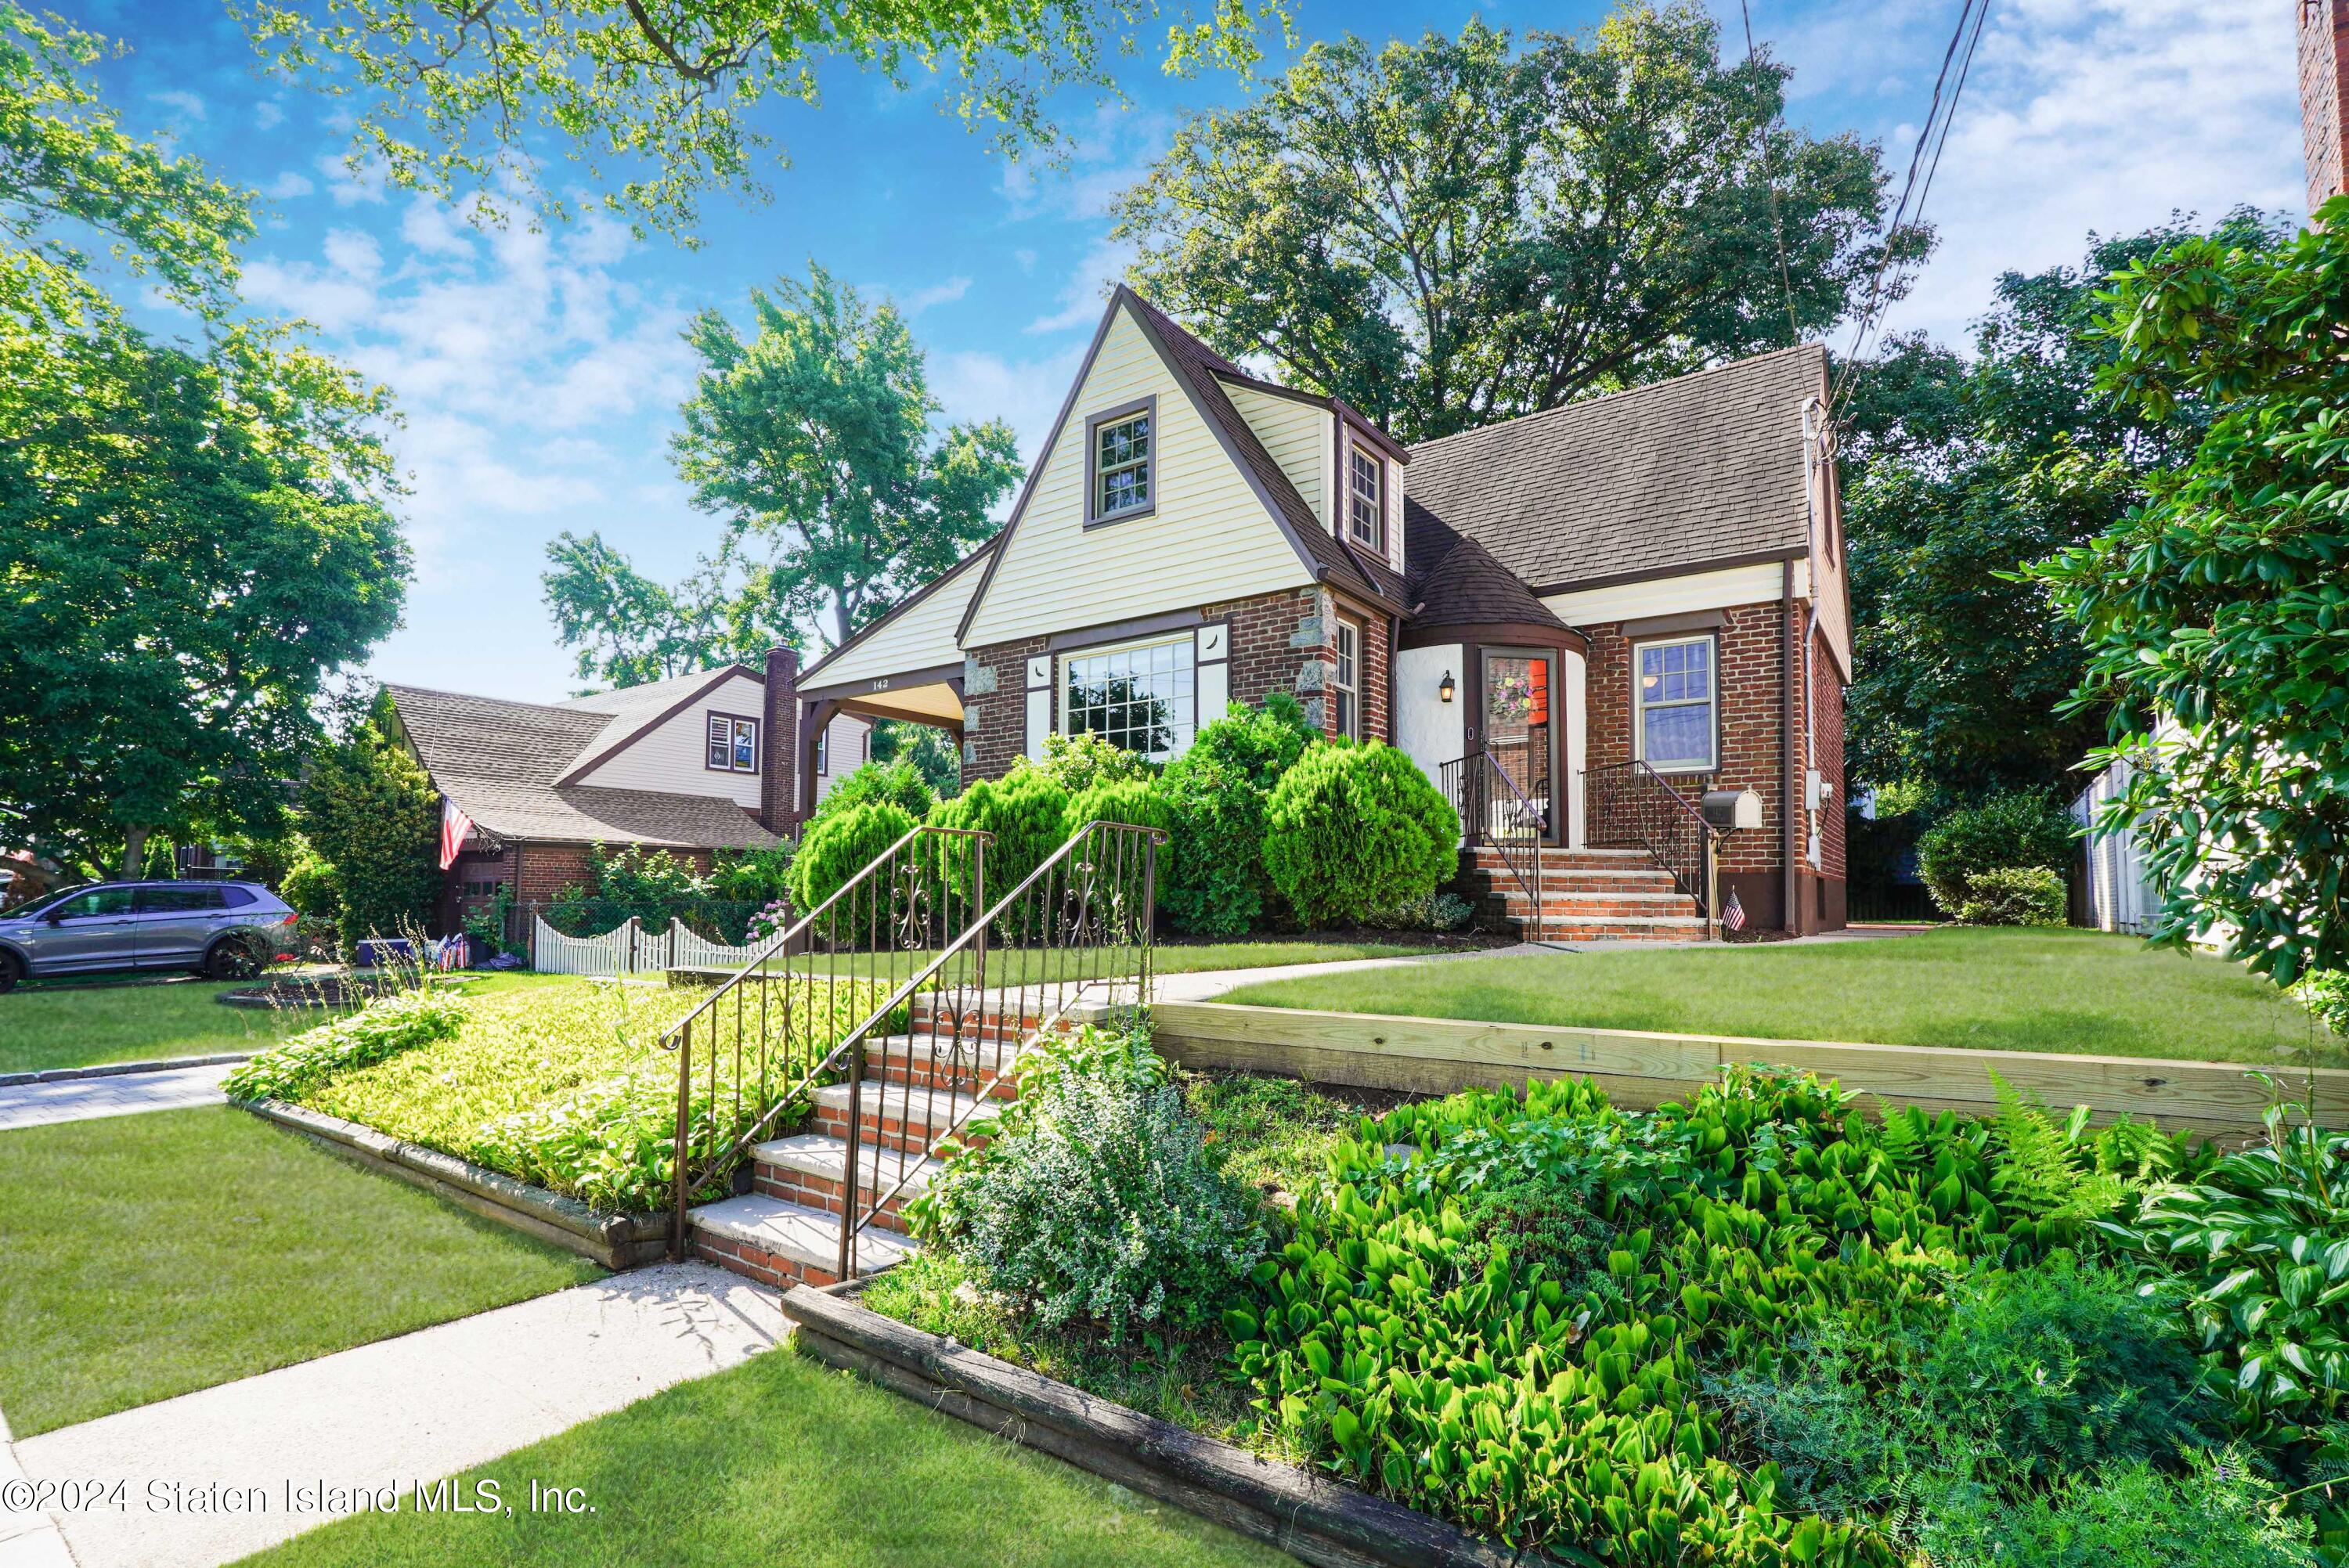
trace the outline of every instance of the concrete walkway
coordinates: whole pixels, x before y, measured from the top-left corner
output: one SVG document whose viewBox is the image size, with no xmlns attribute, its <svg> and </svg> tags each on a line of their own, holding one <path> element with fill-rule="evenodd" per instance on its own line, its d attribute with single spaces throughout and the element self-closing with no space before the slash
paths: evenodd
<svg viewBox="0 0 2349 1568">
<path fill-rule="evenodd" d="M 781 1324 L 775 1293 L 704 1264 L 651 1267 L 16 1442 L 16 1458 L 33 1480 L 125 1480 L 123 1505 L 56 1516 L 78 1568 L 212 1568 L 358 1508 L 300 1496 L 301 1489 L 396 1487 L 402 1511 L 416 1509 L 416 1490 L 682 1382 L 735 1366 L 774 1344 Z M 19 1567 L 0 1542 L 0 1568 Z"/>
<path fill-rule="evenodd" d="M 0 1088 L 0 1131 L 61 1122 L 225 1103 L 220 1084 L 237 1064 L 224 1063 L 210 1066 Z"/>
</svg>

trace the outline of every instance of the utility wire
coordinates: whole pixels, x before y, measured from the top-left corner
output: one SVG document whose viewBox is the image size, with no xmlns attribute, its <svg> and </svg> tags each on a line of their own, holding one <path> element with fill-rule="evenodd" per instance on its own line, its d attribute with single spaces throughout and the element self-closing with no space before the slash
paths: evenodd
<svg viewBox="0 0 2349 1568">
<path fill-rule="evenodd" d="M 1763 171 L 1769 197 L 1782 292 L 1789 329 L 1789 347 L 1801 341 L 1793 295 L 1783 218 L 1775 176 L 1770 165 L 1770 123 L 1757 128 Z M 1748 65 L 1759 68 L 1758 53 L 1752 26 L 1748 0 L 1739 0 L 1748 51 Z M 1773 115 L 1773 125 L 1778 117 Z"/>
<path fill-rule="evenodd" d="M 1830 391 L 1829 414 L 1839 407 L 1855 376 L 1868 336 L 1879 323 L 1879 300 L 1887 308 L 1891 302 L 1883 284 L 1900 230 L 1921 221 L 1924 203 L 1938 168 L 1991 5 L 1991 0 L 1964 0 L 1936 80 L 1926 121 L 1914 146 L 1900 200 L 1886 232 L 1887 238 L 1848 349 Z"/>
</svg>

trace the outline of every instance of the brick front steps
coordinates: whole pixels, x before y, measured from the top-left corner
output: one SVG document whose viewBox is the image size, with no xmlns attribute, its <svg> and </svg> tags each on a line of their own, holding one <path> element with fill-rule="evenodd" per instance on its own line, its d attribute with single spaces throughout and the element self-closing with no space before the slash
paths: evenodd
<svg viewBox="0 0 2349 1568">
<path fill-rule="evenodd" d="M 1012 1013 L 947 1015 L 917 1003 L 908 1034 L 871 1040 L 865 1046 L 865 1078 L 857 1093 L 856 1169 L 860 1209 L 870 1209 L 875 1195 L 891 1193 L 857 1237 L 857 1273 L 876 1273 L 919 1249 L 905 1232 L 904 1205 L 925 1190 L 942 1166 L 926 1152 L 939 1136 L 988 1102 L 1007 1101 L 1018 1093 L 1009 1070 L 1020 1049 L 1018 1040 L 1037 1020 Z M 840 1082 L 816 1090 L 807 1130 L 754 1145 L 750 1151 L 750 1191 L 692 1210 L 688 1217 L 693 1254 L 771 1285 L 837 1284 L 843 1187 L 849 1156 L 851 1087 Z"/>
<path fill-rule="evenodd" d="M 1670 874 L 1642 850 L 1541 849 L 1541 907 L 1537 912 L 1498 850 L 1480 846 L 1463 852 L 1461 881 L 1486 920 L 1513 925 L 1526 941 L 1702 941 L 1706 927 L 1695 900 L 1678 891 Z"/>
</svg>

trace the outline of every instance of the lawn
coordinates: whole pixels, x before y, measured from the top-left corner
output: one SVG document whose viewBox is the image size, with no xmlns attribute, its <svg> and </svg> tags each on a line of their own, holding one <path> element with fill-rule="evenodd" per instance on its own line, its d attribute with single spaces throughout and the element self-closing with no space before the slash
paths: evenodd
<svg viewBox="0 0 2349 1568">
<path fill-rule="evenodd" d="M 538 1295 L 600 1274 L 594 1265 L 333 1156 L 307 1140 L 230 1108 L 208 1108 L 47 1126 L 0 1133 L 0 1406 L 19 1438 Z"/>
<path fill-rule="evenodd" d="M 667 1568 L 719 1568 L 764 1560 L 804 1568 L 1055 1568 L 1115 1564 L 1122 1568 L 1271 1568 L 1292 1560 L 1157 1502 L 781 1350 L 727 1372 L 680 1386 L 468 1473 L 460 1487 L 469 1496 L 477 1479 L 494 1479 L 512 1515 L 369 1514 L 324 1526 L 246 1561 L 274 1568 L 364 1568 L 657 1563 Z M 582 1490 L 592 1517 L 528 1511 L 532 1482 Z"/>
<path fill-rule="evenodd" d="M 2349 1048 L 2267 982 L 2218 958 L 2148 949 L 2134 938 L 2075 930 L 1962 929 L 1948 927 L 1893 939 L 1802 945 L 1767 944 L 1513 955 L 1262 983 L 1218 998 L 1228 1003 L 1420 1016 L 1801 1039 L 2290 1064 L 2313 1047 L 2320 1065 L 2349 1065 Z"/>
<path fill-rule="evenodd" d="M 1159 939 L 1152 949 L 1152 968 L 1159 975 L 1310 965 L 1466 951 L 1493 943 L 1479 937 L 1397 933 L 1372 935 L 1309 934 L 1299 936 L 1221 942 Z M 997 946 L 988 953 L 986 976 L 990 985 L 1094 977 L 1133 957 L 1133 950 L 1053 950 Z M 777 972 L 806 973 L 812 965 L 826 972 L 898 984 L 916 974 L 935 954 L 935 949 L 848 953 L 773 961 Z M 974 967 L 967 954 L 949 962 L 940 975 L 947 984 L 968 978 Z"/>
</svg>

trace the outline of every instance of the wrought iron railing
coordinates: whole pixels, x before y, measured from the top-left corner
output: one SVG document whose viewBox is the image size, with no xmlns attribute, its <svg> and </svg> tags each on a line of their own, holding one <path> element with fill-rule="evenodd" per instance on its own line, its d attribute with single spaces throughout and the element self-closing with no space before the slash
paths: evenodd
<svg viewBox="0 0 2349 1568">
<path fill-rule="evenodd" d="M 1537 932 L 1541 915 L 1542 848 L 1548 826 L 1547 811 L 1529 799 L 1505 768 L 1485 750 L 1441 765 L 1439 785 L 1459 818 L 1465 847 L 1492 847 L 1528 900 Z"/>
<path fill-rule="evenodd" d="M 1698 808 L 1646 762 L 1635 760 L 1590 768 L 1584 776 L 1587 841 L 1593 847 L 1642 848 L 1671 876 L 1678 890 L 1695 900 L 1709 923 L 1714 917 L 1711 872 L 1713 849 L 1717 834 Z"/>
<path fill-rule="evenodd" d="M 674 1247 L 681 1257 L 687 1240 L 687 1212 L 695 1194 L 726 1174 L 837 1068 L 843 1051 L 903 1006 L 904 983 L 968 928 L 986 903 L 986 852 L 991 834 L 922 824 L 906 833 L 720 982 L 662 1038 L 678 1059 L 672 1179 Z"/>
</svg>

